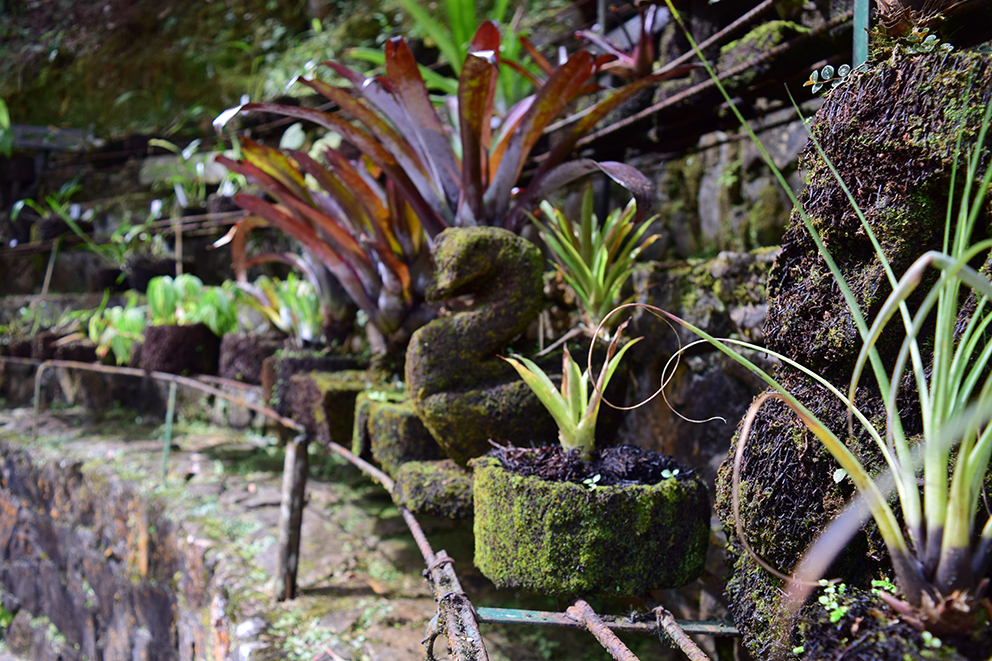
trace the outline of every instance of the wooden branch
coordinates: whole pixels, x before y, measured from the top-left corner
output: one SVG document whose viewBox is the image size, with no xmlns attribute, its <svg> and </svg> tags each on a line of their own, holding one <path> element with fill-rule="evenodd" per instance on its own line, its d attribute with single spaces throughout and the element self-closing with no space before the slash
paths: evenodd
<svg viewBox="0 0 992 661">
<path fill-rule="evenodd" d="M 636 656 L 603 622 L 585 600 L 579 599 L 566 610 L 566 615 L 579 622 L 586 628 L 617 661 L 639 661 Z"/>
<path fill-rule="evenodd" d="M 653 610 L 656 616 L 658 627 L 666 633 L 670 641 L 681 649 L 691 661 L 710 661 L 709 657 L 692 641 L 686 633 L 680 626 L 672 614 L 662 606 L 659 605 Z"/>
</svg>

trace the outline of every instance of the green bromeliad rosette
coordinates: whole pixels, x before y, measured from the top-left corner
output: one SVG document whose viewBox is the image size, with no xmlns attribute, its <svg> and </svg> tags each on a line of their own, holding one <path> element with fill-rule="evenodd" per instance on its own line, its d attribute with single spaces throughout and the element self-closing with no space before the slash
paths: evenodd
<svg viewBox="0 0 992 661">
<path fill-rule="evenodd" d="M 639 594 L 654 588 L 679 586 L 694 580 L 702 572 L 709 532 L 709 500 L 703 480 L 671 459 L 629 445 L 598 450 L 594 447 L 595 429 L 603 392 L 623 356 L 636 340 L 629 341 L 618 351 L 615 337 L 598 378 L 593 385 L 590 368 L 583 372 L 566 350 L 560 391 L 534 362 L 520 356 L 506 359 L 533 390 L 558 424 L 560 445 L 529 449 L 502 447 L 471 462 L 475 472 L 475 562 L 482 572 L 500 588 L 520 588 L 552 594 Z"/>
</svg>

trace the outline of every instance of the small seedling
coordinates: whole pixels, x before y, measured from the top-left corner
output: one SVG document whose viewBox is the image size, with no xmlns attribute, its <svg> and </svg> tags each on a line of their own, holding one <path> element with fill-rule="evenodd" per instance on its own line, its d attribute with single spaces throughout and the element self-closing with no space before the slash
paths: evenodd
<svg viewBox="0 0 992 661">
<path fill-rule="evenodd" d="M 831 623 L 837 623 L 840 619 L 846 615 L 850 608 L 850 605 L 841 605 L 839 599 L 845 595 L 846 589 L 846 585 L 842 583 L 836 585 L 822 578 L 819 582 L 824 588 L 824 594 L 819 597 L 818 601 L 825 609 L 829 614 L 829 619 Z"/>
<path fill-rule="evenodd" d="M 936 51 L 949 52 L 953 50 L 953 46 L 946 42 L 941 42 L 937 36 L 929 33 L 930 29 L 926 27 L 914 27 L 912 31 L 906 38 L 908 45 L 908 50 L 913 53 L 927 53 Z"/>
<path fill-rule="evenodd" d="M 595 490 L 602 477 L 599 473 L 591 477 L 583 479 L 582 482 L 590 491 Z"/>
<path fill-rule="evenodd" d="M 887 579 L 876 579 L 871 582 L 873 594 L 878 595 L 883 591 L 893 594 L 895 593 L 897 588 L 892 582 Z"/>
<path fill-rule="evenodd" d="M 852 66 L 844 64 L 836 69 L 831 65 L 826 65 L 822 69 L 813 71 L 809 79 L 804 83 L 804 87 L 808 86 L 812 86 L 812 93 L 817 94 L 828 82 L 834 88 L 841 84 L 852 70 Z"/>
</svg>

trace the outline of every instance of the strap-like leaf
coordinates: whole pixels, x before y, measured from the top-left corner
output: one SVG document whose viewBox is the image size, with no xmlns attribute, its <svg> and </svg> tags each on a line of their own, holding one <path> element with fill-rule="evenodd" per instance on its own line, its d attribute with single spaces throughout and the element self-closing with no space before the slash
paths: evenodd
<svg viewBox="0 0 992 661">
<path fill-rule="evenodd" d="M 395 89 L 395 93 L 400 106 L 408 113 L 425 155 L 433 169 L 434 175 L 443 190 L 449 207 L 456 210 L 459 198 L 459 183 L 460 175 L 458 163 L 420 74 L 419 68 L 405 40 L 388 40 L 385 47 L 385 61 L 387 77 Z"/>
<path fill-rule="evenodd" d="M 471 224 L 485 224 L 482 205 L 482 198 L 488 179 L 488 149 L 491 137 L 491 120 L 493 113 L 493 103 L 498 73 L 498 44 L 497 50 L 475 51 L 469 54 L 465 61 L 459 81 L 458 105 L 459 109 L 459 124 L 462 149 L 462 200 L 459 210 L 462 225 Z M 471 215 L 466 220 L 465 215 L 464 204 Z"/>
<path fill-rule="evenodd" d="M 554 419 L 563 438 L 574 438 L 575 424 L 568 413 L 568 407 L 564 399 L 544 372 L 534 362 L 515 354 L 513 358 L 502 358 L 511 365 L 532 390 Z"/>
<path fill-rule="evenodd" d="M 449 224 L 444 215 L 454 217 L 439 198 L 435 196 L 433 205 L 424 198 L 418 187 L 393 155 L 372 136 L 339 117 L 314 110 L 277 104 L 260 103 L 244 105 L 244 110 L 269 112 L 311 121 L 330 130 L 337 132 L 354 145 L 403 189 L 408 201 L 418 213 L 425 228 L 432 235 L 439 233 Z"/>
</svg>

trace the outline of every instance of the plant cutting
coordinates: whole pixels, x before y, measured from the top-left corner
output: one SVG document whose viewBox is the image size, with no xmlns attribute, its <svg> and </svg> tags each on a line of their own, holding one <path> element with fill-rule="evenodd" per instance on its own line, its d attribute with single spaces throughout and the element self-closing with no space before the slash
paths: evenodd
<svg viewBox="0 0 992 661">
<path fill-rule="evenodd" d="M 618 352 L 619 331 L 608 348 L 606 361 L 594 383 L 589 369 L 582 371 L 566 350 L 560 391 L 536 364 L 520 355 L 506 358 L 547 408 L 558 424 L 560 445 L 533 449 L 497 448 L 489 455 L 473 460 L 476 553 L 475 562 L 482 572 L 499 587 L 528 589 L 548 593 L 574 595 L 591 593 L 621 595 L 640 594 L 654 588 L 679 586 L 694 580 L 702 572 L 709 534 L 709 503 L 705 485 L 697 474 L 678 465 L 673 459 L 628 446 L 595 451 L 594 434 L 603 392 L 623 355 L 637 340 L 626 342 Z M 616 471 L 608 470 L 610 464 L 621 467 Z"/>
<path fill-rule="evenodd" d="M 272 327 L 280 332 L 293 338 L 295 345 L 300 348 L 320 339 L 322 318 L 319 299 L 314 284 L 290 272 L 284 280 L 261 275 L 248 287 L 242 286 L 245 304 L 262 314 Z"/>
<path fill-rule="evenodd" d="M 167 276 L 160 276 L 151 280 L 147 289 L 148 309 L 151 324 L 159 326 L 174 326 L 204 324 L 218 337 L 237 329 L 237 317 L 233 302 L 233 293 L 222 287 L 204 286 L 199 278 L 191 274 L 183 274 L 174 278 Z"/>
<path fill-rule="evenodd" d="M 584 327 L 587 333 L 592 333 L 615 306 L 619 298 L 621 290 L 629 279 L 638 256 L 657 239 L 657 235 L 645 236 L 653 218 L 637 223 L 636 202 L 632 199 L 625 208 L 612 211 L 603 223 L 599 223 L 593 212 L 592 186 L 587 186 L 583 195 L 579 222 L 573 222 L 546 201 L 539 205 L 544 219 L 532 216 L 532 221 L 538 227 L 541 237 L 552 251 L 558 270 L 576 294 Z M 603 327 L 608 333 L 610 324 Z"/>
<path fill-rule="evenodd" d="M 126 306 L 105 307 L 109 296 L 105 294 L 104 299 L 100 306 L 89 319 L 87 331 L 89 339 L 97 346 L 96 352 L 98 357 L 105 358 L 111 351 L 118 366 L 130 363 L 135 344 L 143 341 L 143 333 L 147 323 L 146 306 L 137 304 L 137 294 L 129 291 Z"/>
</svg>

